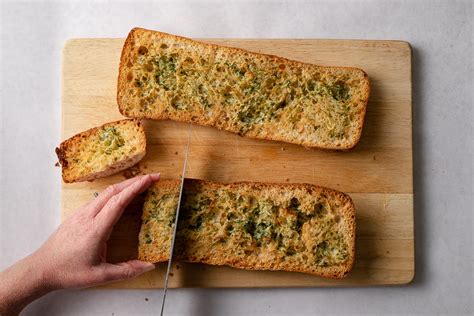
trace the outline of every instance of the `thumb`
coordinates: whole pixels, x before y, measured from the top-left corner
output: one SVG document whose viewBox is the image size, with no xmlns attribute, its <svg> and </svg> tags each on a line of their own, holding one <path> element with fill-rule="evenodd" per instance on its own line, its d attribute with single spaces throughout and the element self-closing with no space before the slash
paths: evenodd
<svg viewBox="0 0 474 316">
<path fill-rule="evenodd" d="M 130 279 L 135 277 L 145 272 L 153 270 L 156 266 L 152 263 L 138 260 L 130 260 L 130 261 L 114 264 L 106 263 L 102 264 L 104 281 L 106 282 L 119 280 Z"/>
</svg>

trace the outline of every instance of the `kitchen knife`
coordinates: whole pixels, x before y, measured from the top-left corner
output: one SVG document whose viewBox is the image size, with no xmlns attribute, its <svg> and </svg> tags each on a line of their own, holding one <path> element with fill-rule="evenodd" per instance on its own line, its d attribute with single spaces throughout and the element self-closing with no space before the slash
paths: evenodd
<svg viewBox="0 0 474 316">
<path fill-rule="evenodd" d="M 163 316 L 164 307 L 165 303 L 168 286 L 168 282 L 172 263 L 172 260 L 175 242 L 178 225 L 179 213 L 180 209 L 183 190 L 188 156 L 191 137 L 191 123 L 189 123 L 187 144 L 185 150 L 185 155 L 181 177 L 181 181 L 177 206 L 172 238 L 167 269 L 163 291 L 161 310 L 160 315 Z"/>
</svg>

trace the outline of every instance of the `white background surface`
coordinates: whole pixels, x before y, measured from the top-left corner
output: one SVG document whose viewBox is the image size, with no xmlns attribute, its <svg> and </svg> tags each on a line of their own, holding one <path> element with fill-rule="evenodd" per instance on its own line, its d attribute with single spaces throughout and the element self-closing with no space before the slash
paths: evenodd
<svg viewBox="0 0 474 316">
<path fill-rule="evenodd" d="M 416 246 L 416 277 L 411 285 L 398 287 L 328 289 L 284 289 L 222 290 L 182 289 L 170 291 L 166 310 L 168 315 L 239 315 L 244 314 L 267 315 L 286 314 L 290 315 L 409 314 L 467 314 L 473 312 L 472 228 L 473 192 L 473 70 L 472 65 L 473 11 L 471 2 L 393 2 L 371 1 L 321 2 L 234 2 L 229 4 L 186 2 L 161 4 L 148 2 L 45 2 L 18 3 L 2 2 L 1 13 L 1 116 L 0 136 L 1 156 L 0 270 L 37 248 L 59 223 L 59 204 L 60 182 L 59 169 L 53 167 L 56 160 L 54 148 L 60 141 L 60 74 L 61 52 L 65 39 L 76 37 L 124 37 L 133 26 L 140 26 L 193 37 L 233 37 L 395 39 L 408 40 L 413 48 L 413 86 Z M 157 291 L 106 290 L 57 291 L 28 306 L 25 315 L 157 315 L 161 293 Z"/>
</svg>

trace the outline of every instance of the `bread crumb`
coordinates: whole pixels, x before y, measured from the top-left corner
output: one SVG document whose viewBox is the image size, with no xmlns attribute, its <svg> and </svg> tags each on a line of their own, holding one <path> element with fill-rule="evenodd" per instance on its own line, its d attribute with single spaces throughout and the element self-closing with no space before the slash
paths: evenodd
<svg viewBox="0 0 474 316">
<path fill-rule="evenodd" d="M 281 147 L 281 151 L 285 151 L 285 147 Z"/>
<path fill-rule="evenodd" d="M 176 150 L 175 155 L 178 155 L 178 151 L 177 152 Z"/>
<path fill-rule="evenodd" d="M 170 277 L 173 277 L 174 275 L 171 271 L 169 274 Z"/>
<path fill-rule="evenodd" d="M 176 265 L 176 269 L 179 270 L 180 268 L 180 266 L 178 265 Z"/>
<path fill-rule="evenodd" d="M 137 164 L 127 169 L 122 173 L 125 178 L 128 179 L 132 178 L 140 174 L 141 172 L 139 164 L 137 162 Z"/>
<path fill-rule="evenodd" d="M 286 182 L 289 182 L 290 179 L 288 178 L 286 178 Z"/>
<path fill-rule="evenodd" d="M 55 167 L 59 167 L 60 166 L 59 162 L 56 162 L 55 165 Z"/>
<path fill-rule="evenodd" d="M 147 298 L 145 298 L 145 301 L 149 301 L 149 299 Z"/>
</svg>

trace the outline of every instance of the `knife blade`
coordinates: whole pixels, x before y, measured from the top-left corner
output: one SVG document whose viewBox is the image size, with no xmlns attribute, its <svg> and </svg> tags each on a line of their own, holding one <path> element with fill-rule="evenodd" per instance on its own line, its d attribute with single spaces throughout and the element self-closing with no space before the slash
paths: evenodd
<svg viewBox="0 0 474 316">
<path fill-rule="evenodd" d="M 181 177 L 181 181 L 180 185 L 178 201 L 176 212 L 172 237 L 168 263 L 167 268 L 163 290 L 161 309 L 160 315 L 163 316 L 164 309 L 166 297 L 168 286 L 169 277 L 171 268 L 175 242 L 178 224 L 179 214 L 180 209 L 183 190 L 188 157 L 190 143 L 191 137 L 191 129 L 192 125 L 189 122 L 188 133 L 187 144 L 185 148 L 185 155 Z"/>
</svg>

